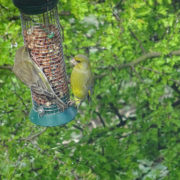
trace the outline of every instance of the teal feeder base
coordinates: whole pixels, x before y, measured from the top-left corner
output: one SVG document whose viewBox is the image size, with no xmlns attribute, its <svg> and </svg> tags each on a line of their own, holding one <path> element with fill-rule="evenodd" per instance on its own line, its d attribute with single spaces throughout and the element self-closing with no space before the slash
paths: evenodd
<svg viewBox="0 0 180 180">
<path fill-rule="evenodd" d="M 64 112 L 58 112 L 49 114 L 45 114 L 41 116 L 40 116 L 38 112 L 33 109 L 31 110 L 30 114 L 30 118 L 31 122 L 37 125 L 44 126 L 60 126 L 65 124 L 69 122 L 75 118 L 77 111 L 77 109 L 75 107 L 71 106 L 64 110 Z"/>
</svg>

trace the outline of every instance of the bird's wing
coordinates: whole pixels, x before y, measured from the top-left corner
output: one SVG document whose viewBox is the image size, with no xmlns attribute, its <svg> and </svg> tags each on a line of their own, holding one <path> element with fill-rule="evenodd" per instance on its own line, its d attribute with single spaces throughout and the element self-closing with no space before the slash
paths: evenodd
<svg viewBox="0 0 180 180">
<path fill-rule="evenodd" d="M 92 89 L 93 85 L 93 76 L 91 70 L 89 69 L 90 70 L 86 70 L 84 73 L 85 78 L 86 76 L 84 83 L 85 87 L 89 90 Z"/>
<path fill-rule="evenodd" d="M 25 48 L 24 47 L 24 46 L 20 48 L 16 51 L 15 59 L 13 67 L 13 71 L 17 78 L 21 80 L 23 83 L 29 87 L 31 87 L 31 86 L 34 82 L 33 83 L 32 70 L 31 68 L 30 70 L 26 63 L 26 57 L 24 60 L 24 56 L 23 56 Z"/>
<path fill-rule="evenodd" d="M 47 77 L 46 76 L 36 63 L 33 61 L 32 60 L 29 54 L 29 52 L 27 48 L 23 46 L 24 47 L 19 48 L 16 53 L 14 66 L 13 67 L 13 71 L 15 74 L 21 81 L 35 92 L 38 94 L 43 94 L 51 98 L 55 98 L 58 101 L 59 105 L 63 106 L 63 108 L 67 106 L 55 93 L 48 81 Z"/>
<path fill-rule="evenodd" d="M 34 74 L 36 77 L 36 81 L 34 85 L 33 87 L 32 85 L 33 90 L 38 93 L 39 92 L 43 92 L 41 93 L 52 98 L 55 98 L 58 102 L 59 104 L 63 106 L 63 108 L 67 107 L 67 105 L 57 96 L 49 83 L 49 82 L 46 76 L 41 69 L 35 62 L 31 60 L 28 50 L 25 52 L 28 53 L 28 60 L 29 66 L 32 66 Z"/>
<path fill-rule="evenodd" d="M 76 97 L 80 99 L 84 99 L 88 94 L 88 90 L 90 90 L 92 82 L 92 79 L 91 72 L 86 70 L 81 69 L 77 69 L 75 66 L 74 68 L 71 75 L 71 86 L 73 93 Z"/>
<path fill-rule="evenodd" d="M 91 71 L 89 71 L 89 75 L 87 76 L 90 78 L 87 79 L 86 86 L 88 90 L 88 93 L 87 96 L 89 102 L 91 98 L 90 98 L 93 93 L 93 89 L 94 81 L 93 76 Z"/>
</svg>

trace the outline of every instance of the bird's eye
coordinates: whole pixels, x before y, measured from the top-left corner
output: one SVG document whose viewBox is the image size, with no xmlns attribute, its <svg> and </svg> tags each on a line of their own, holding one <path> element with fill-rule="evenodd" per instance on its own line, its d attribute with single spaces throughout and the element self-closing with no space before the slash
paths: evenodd
<svg viewBox="0 0 180 180">
<path fill-rule="evenodd" d="M 80 61 L 78 60 L 75 61 L 78 63 L 80 63 Z"/>
</svg>

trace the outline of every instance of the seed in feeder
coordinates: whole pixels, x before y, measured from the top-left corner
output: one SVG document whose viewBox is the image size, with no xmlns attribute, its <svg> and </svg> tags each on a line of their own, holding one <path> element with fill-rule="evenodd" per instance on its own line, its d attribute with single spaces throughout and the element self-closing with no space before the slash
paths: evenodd
<svg viewBox="0 0 180 180">
<path fill-rule="evenodd" d="M 29 35 L 32 34 L 33 30 L 33 28 L 32 30 L 31 28 L 27 30 L 27 34 Z"/>
<path fill-rule="evenodd" d="M 44 42 L 42 41 L 39 42 L 40 45 L 44 45 Z"/>
<path fill-rule="evenodd" d="M 62 96 L 63 98 L 63 92 L 61 91 L 59 93 L 61 98 Z"/>
<path fill-rule="evenodd" d="M 32 40 L 36 40 L 36 36 L 32 36 L 32 38 L 31 36 Z"/>
<path fill-rule="evenodd" d="M 33 43 L 29 43 L 28 47 L 29 49 L 33 49 L 34 47 Z"/>
<path fill-rule="evenodd" d="M 50 106 L 52 104 L 50 102 L 46 102 L 46 106 Z"/>
<path fill-rule="evenodd" d="M 49 52 L 53 52 L 53 49 L 50 49 Z"/>
<path fill-rule="evenodd" d="M 55 49 L 58 50 L 61 48 L 59 46 L 55 46 Z"/>
</svg>

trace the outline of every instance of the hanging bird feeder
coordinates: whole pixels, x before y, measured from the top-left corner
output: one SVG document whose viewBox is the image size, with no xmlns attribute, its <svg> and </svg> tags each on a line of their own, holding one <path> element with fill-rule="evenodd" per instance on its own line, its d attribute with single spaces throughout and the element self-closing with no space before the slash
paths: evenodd
<svg viewBox="0 0 180 180">
<path fill-rule="evenodd" d="M 40 68 L 47 79 L 57 99 L 60 99 L 66 106 L 63 107 L 58 105 L 54 100 L 47 95 L 38 93 L 32 89 L 31 90 L 33 107 L 30 113 L 30 120 L 34 123 L 38 125 L 45 126 L 56 126 L 65 124 L 72 120 L 75 116 L 77 111 L 75 107 L 67 105 L 70 100 L 68 85 L 62 46 L 61 29 L 58 16 L 57 8 L 57 4 L 58 0 L 13 0 L 16 7 L 20 10 L 21 14 L 21 18 L 22 32 L 24 39 L 24 44 L 28 51 L 32 61 Z"/>
</svg>

